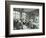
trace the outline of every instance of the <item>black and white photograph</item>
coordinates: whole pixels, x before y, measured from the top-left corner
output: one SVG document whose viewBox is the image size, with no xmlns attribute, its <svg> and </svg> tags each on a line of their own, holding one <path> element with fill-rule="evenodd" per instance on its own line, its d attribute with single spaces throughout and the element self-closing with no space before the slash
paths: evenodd
<svg viewBox="0 0 46 38">
<path fill-rule="evenodd" d="M 15 1 L 17 2 L 13 1 L 11 2 L 6 2 L 6 30 L 7 34 L 6 32 L 6 37 L 11 36 L 9 37 L 13 36 L 11 37 L 18 36 L 27 36 L 40 35 L 44 35 L 44 30 L 45 32 L 44 27 L 44 3 L 40 3 L 30 2 L 19 2 Z"/>
<path fill-rule="evenodd" d="M 13 8 L 13 30 L 18 30 L 31 29 L 39 29 L 39 9 L 34 9 L 30 8 L 32 9 L 24 8 Z"/>
</svg>

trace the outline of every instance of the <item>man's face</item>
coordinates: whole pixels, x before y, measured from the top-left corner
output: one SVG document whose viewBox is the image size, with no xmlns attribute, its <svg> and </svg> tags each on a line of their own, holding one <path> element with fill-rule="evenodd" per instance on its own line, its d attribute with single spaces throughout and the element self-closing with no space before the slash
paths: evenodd
<svg viewBox="0 0 46 38">
<path fill-rule="evenodd" d="M 31 22 L 33 22 L 33 19 L 30 19 Z"/>
</svg>

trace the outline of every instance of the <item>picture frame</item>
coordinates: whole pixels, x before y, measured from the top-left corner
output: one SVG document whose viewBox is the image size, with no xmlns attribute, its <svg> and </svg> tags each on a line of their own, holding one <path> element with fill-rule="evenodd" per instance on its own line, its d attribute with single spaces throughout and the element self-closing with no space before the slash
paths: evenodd
<svg viewBox="0 0 46 38">
<path fill-rule="evenodd" d="M 45 35 L 45 3 L 41 3 L 41 2 L 20 2 L 20 1 L 5 1 L 5 35 L 6 37 L 20 37 L 20 36 L 37 36 L 37 35 Z M 14 18 L 16 19 L 20 19 L 19 23 L 21 21 L 22 24 L 21 25 L 22 25 L 22 28 L 21 27 L 19 28 L 19 26 L 17 27 L 17 24 L 15 22 L 13 22 Z M 26 22 L 29 22 L 30 20 L 33 21 L 33 24 L 31 28 L 29 25 L 27 25 L 27 28 L 25 28 L 26 26 L 23 25 L 26 25 L 27 23 L 26 24 L 24 20 L 22 20 L 24 18 L 26 20 Z M 35 20 L 38 17 L 39 18 L 39 22 L 38 22 Z M 35 24 L 39 26 L 39 28 L 37 26 L 35 26 Z M 27 14 L 27 17 L 25 17 L 26 16 L 25 13 Z M 13 24 L 16 24 L 15 26 Z M 14 16 L 16 16 L 14 17 Z M 28 16 L 30 16 L 28 17 Z M 35 16 L 37 16 L 35 17 Z M 32 17 L 30 18 L 30 17 Z M 32 20 L 32 19 L 34 19 Z M 21 13 L 22 13 L 22 14 Z M 25 16 L 24 15 L 25 15 Z M 28 19 L 29 18 L 29 19 Z M 27 19 L 27 20 L 26 19 Z M 37 19 L 38 20 L 38 19 Z M 22 20 L 22 21 L 21 21 Z M 23 21 L 24 21 L 24 22 Z M 30 23 L 31 24 L 31 23 Z M 18 28 L 19 28 L 19 29 Z M 24 29 L 24 30 L 23 29 Z"/>
</svg>

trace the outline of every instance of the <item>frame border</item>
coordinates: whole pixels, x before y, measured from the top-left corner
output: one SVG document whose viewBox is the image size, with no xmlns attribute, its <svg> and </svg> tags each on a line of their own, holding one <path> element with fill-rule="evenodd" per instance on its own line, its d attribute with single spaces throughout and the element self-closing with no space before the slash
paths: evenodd
<svg viewBox="0 0 46 38">
<path fill-rule="evenodd" d="M 45 35 L 45 3 L 37 2 L 24 2 L 20 1 L 22 2 L 18 1 L 5 1 L 5 37 L 16 37 L 29 36 L 34 36 L 41 35 Z M 34 5 L 39 5 L 37 6 L 42 5 L 43 10 L 42 8 L 43 17 L 42 15 L 43 19 L 42 17 L 43 21 L 42 24 L 43 22 L 42 26 L 43 24 L 43 33 L 38 33 L 30 34 L 32 33 L 26 34 L 20 34 L 16 35 L 18 34 L 14 35 L 9 35 L 9 30 L 10 32 L 9 28 L 9 24 L 10 20 L 9 21 L 10 16 L 9 18 L 10 13 L 9 15 L 10 11 L 9 13 L 10 9 L 9 10 L 10 7 L 9 6 L 10 4 L 14 4 L 16 3 L 20 4 L 19 3 L 24 5 L 28 4 L 26 5 L 31 5 L 29 4 Z"/>
</svg>

